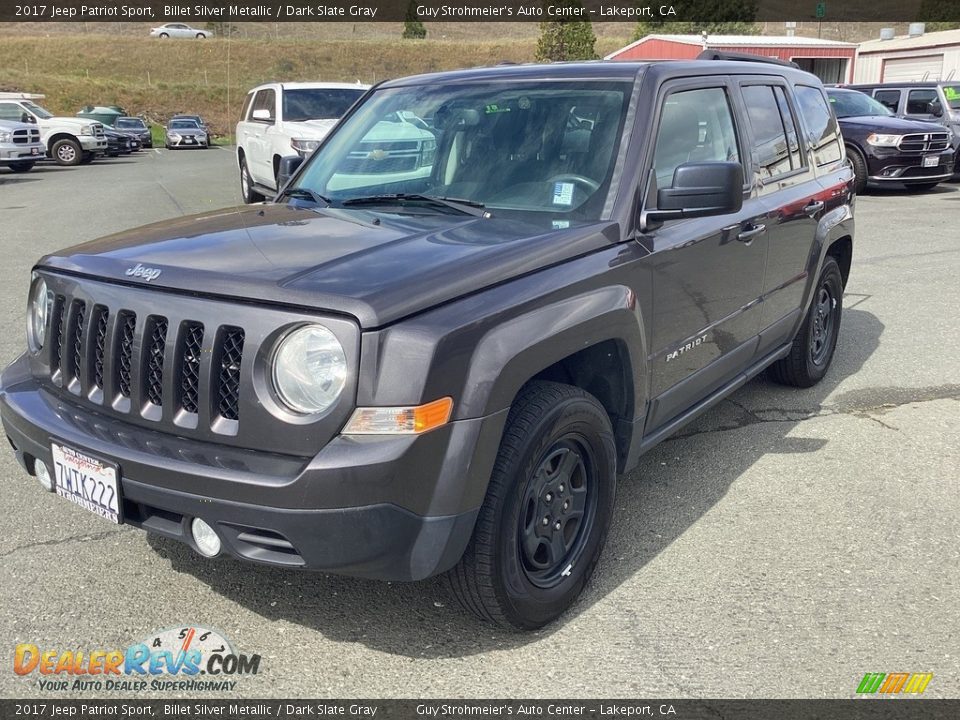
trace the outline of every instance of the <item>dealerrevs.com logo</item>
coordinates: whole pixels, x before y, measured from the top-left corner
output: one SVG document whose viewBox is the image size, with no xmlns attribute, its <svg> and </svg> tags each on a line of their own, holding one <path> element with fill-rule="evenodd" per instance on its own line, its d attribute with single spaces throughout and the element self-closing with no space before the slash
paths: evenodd
<svg viewBox="0 0 960 720">
<path fill-rule="evenodd" d="M 216 630 L 195 626 L 186 625 L 159 631 L 124 649 L 109 649 L 97 648 L 70 650 L 44 648 L 32 643 L 22 643 L 15 646 L 13 668 L 17 675 L 36 678 L 38 689 L 51 692 L 80 691 L 114 691 L 129 692 L 152 691 L 208 691 L 221 692 L 235 690 L 240 676 L 257 674 L 260 669 L 260 654 L 239 654 L 224 636 Z"/>
<path fill-rule="evenodd" d="M 887 696 L 900 694 L 911 695 L 918 695 L 923 693 L 933 677 L 933 673 L 901 673 L 866 673 L 860 683 L 856 691 L 858 695 L 869 695 L 878 694 Z"/>
</svg>

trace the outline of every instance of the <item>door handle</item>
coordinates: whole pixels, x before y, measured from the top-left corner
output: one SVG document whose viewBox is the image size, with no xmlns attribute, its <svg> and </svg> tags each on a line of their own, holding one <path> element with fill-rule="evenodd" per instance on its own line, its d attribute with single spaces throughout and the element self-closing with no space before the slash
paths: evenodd
<svg viewBox="0 0 960 720">
<path fill-rule="evenodd" d="M 737 240 L 749 245 L 754 238 L 766 232 L 766 226 L 763 224 L 757 224 L 744 229 L 737 235 Z"/>
<path fill-rule="evenodd" d="M 811 200 L 807 205 L 803 207 L 803 211 L 809 216 L 813 216 L 818 213 L 824 208 L 825 204 L 823 201 L 819 201 Z"/>
</svg>

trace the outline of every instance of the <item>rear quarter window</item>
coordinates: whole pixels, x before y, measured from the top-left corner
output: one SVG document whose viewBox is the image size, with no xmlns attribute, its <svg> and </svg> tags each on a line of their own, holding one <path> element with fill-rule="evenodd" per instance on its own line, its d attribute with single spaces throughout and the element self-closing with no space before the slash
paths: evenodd
<svg viewBox="0 0 960 720">
<path fill-rule="evenodd" d="M 245 121 L 247 120 L 254 93 L 251 92 L 246 95 L 242 108 L 240 121 Z"/>
<path fill-rule="evenodd" d="M 795 88 L 799 111 L 808 137 L 808 143 L 813 151 L 815 163 L 820 167 L 843 159 L 843 151 L 837 122 L 822 90 L 814 86 L 798 85 Z"/>
</svg>

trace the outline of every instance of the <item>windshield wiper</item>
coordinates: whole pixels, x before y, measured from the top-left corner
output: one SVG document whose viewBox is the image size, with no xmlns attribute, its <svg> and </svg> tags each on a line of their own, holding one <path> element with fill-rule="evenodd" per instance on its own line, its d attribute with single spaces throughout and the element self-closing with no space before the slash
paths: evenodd
<svg viewBox="0 0 960 720">
<path fill-rule="evenodd" d="M 330 207 L 332 203 L 331 200 L 305 187 L 295 187 L 291 188 L 286 188 L 277 196 L 277 200 L 287 197 L 310 200 L 316 204 L 326 207 Z"/>
<path fill-rule="evenodd" d="M 365 196 L 344 200 L 341 204 L 345 206 L 405 204 L 411 202 L 437 205 L 449 208 L 475 217 L 489 218 L 493 216 L 482 203 L 466 199 L 410 193 L 398 193 L 394 194 L 388 194 Z"/>
</svg>

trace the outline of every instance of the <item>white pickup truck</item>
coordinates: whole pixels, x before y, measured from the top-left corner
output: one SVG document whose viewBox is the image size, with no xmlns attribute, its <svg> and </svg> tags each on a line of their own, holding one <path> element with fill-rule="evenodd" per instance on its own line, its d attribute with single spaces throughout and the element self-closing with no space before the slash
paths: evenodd
<svg viewBox="0 0 960 720">
<path fill-rule="evenodd" d="M 4 166 L 15 172 L 27 172 L 32 169 L 37 160 L 43 157 L 45 149 L 40 139 L 39 130 L 33 125 L 23 123 L 0 120 L 0 167 Z"/>
<path fill-rule="evenodd" d="M 107 144 L 102 123 L 80 118 L 70 117 L 57 117 L 35 102 L 45 96 L 31 94 L 2 92 L 0 96 L 0 120 L 28 123 L 34 125 L 39 129 L 41 139 L 46 149 L 46 156 L 52 158 L 58 165 L 76 165 L 92 161 L 96 154 L 106 152 Z"/>
<path fill-rule="evenodd" d="M 262 201 L 266 195 L 272 196 L 278 189 L 277 177 L 282 157 L 298 154 L 304 157 L 315 149 L 319 143 L 346 112 L 368 89 L 367 85 L 336 83 L 287 83 L 271 82 L 253 88 L 247 94 L 236 130 L 237 158 L 243 200 L 248 203 Z"/>
</svg>

